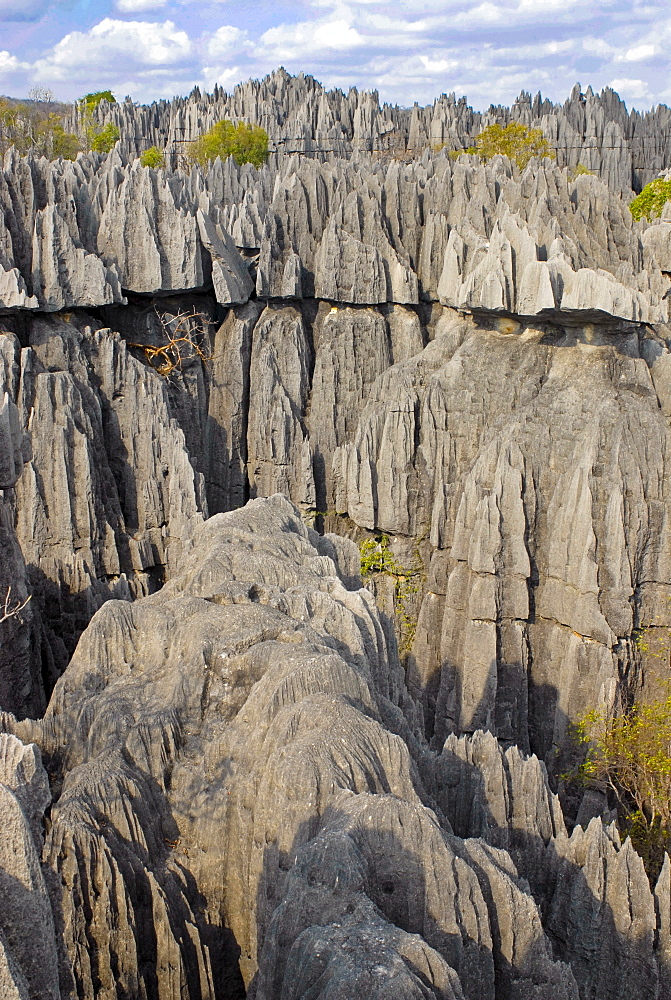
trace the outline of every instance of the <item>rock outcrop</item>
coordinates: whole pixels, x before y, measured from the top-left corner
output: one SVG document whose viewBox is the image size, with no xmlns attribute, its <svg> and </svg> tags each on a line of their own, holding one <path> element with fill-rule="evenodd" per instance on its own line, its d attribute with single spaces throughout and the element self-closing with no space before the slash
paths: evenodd
<svg viewBox="0 0 671 1000">
<path fill-rule="evenodd" d="M 630 841 L 621 842 L 605 793 L 557 797 L 572 722 L 590 707 L 612 708 L 653 690 L 667 663 L 655 652 L 671 628 L 669 222 L 635 223 L 626 205 L 636 187 L 670 164 L 666 108 L 631 116 L 612 92 L 573 94 L 562 108 L 524 94 L 513 107 L 480 114 L 445 96 L 429 108 L 380 108 L 375 95 L 343 94 L 279 71 L 263 82 L 145 108 L 100 104 L 100 122 L 117 121 L 123 136 L 114 153 L 55 163 L 7 154 L 0 176 L 0 614 L 0 991 L 17 998 L 193 1000 L 215 997 L 331 999 L 358 995 L 465 1000 L 669 1000 L 671 993 L 671 871 L 667 857 L 653 887 Z M 265 121 L 278 148 L 261 169 L 219 161 L 186 171 L 174 147 L 225 114 Z M 557 150 L 557 161 L 532 161 L 523 172 L 504 158 L 449 157 L 492 119 L 541 126 Z M 143 168 L 135 157 L 139 135 L 167 148 L 167 170 Z M 631 160 L 638 147 L 648 150 L 645 171 Z M 579 159 L 596 175 L 572 175 Z M 648 628 L 650 654 L 636 636 Z"/>
<path fill-rule="evenodd" d="M 277 159 L 298 153 L 326 161 L 369 153 L 383 157 L 418 158 L 430 149 L 443 147 L 456 153 L 471 147 L 476 136 L 488 123 L 517 121 L 528 127 L 540 127 L 562 166 L 573 168 L 580 164 L 599 175 L 614 191 L 638 190 L 670 165 L 669 108 L 661 105 L 647 112 L 628 111 L 624 103 L 610 87 L 596 95 L 589 86 L 584 93 L 577 83 L 564 105 L 523 92 L 510 108 L 492 105 L 487 112 L 474 112 L 465 98 L 442 94 L 431 106 L 406 108 L 379 103 L 377 93 L 325 89 L 312 77 L 301 74 L 293 77 L 281 68 L 260 81 L 252 80 L 236 86 L 231 94 L 216 85 L 212 94 L 203 94 L 197 86 L 189 96 L 138 107 L 130 102 L 111 104 L 102 101 L 95 113 L 100 124 L 114 123 L 122 133 L 117 148 L 125 160 L 136 159 L 150 144 L 166 150 L 173 166 L 182 158 L 189 143 L 222 118 L 248 121 L 267 129 Z M 76 113 L 69 127 L 78 128 Z"/>
<path fill-rule="evenodd" d="M 2 906 L 0 910 L 0 993 L 9 1000 L 60 1000 L 59 959 L 54 917 L 47 887 L 39 858 L 43 840 L 42 820 L 45 809 L 50 805 L 51 797 L 46 773 L 41 762 L 39 750 L 32 744 L 26 746 L 9 734 L 0 734 L 0 817 L 2 821 L 2 837 L 0 841 L 0 889 L 2 893 Z"/>
<path fill-rule="evenodd" d="M 346 564 L 354 543 L 317 536 L 284 498 L 277 496 L 204 522 L 180 570 L 159 593 L 131 602 L 108 601 L 93 617 L 41 721 L 3 719 L 4 727 L 40 744 L 62 789 L 52 812 L 44 859 L 62 887 L 57 903 L 78 996 L 124 991 L 155 997 L 204 997 L 244 984 L 251 997 L 346 995 L 366 987 L 376 996 L 473 998 L 660 997 L 667 867 L 660 878 L 658 912 L 639 857 L 596 820 L 569 839 L 542 765 L 512 749 L 503 753 L 491 734 L 447 741 L 439 756 L 421 748 L 418 712 L 407 692 L 392 636 L 366 589 L 346 589 L 328 549 Z M 522 879 L 514 854 L 535 862 Z M 589 912 L 595 930 L 588 942 L 581 928 Z M 625 979 L 617 963 L 630 961 Z"/>
</svg>

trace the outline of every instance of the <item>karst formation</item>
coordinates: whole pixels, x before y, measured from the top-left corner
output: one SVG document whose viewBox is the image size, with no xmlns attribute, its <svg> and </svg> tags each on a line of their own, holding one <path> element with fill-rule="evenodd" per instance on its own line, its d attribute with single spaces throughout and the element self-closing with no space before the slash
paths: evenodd
<svg viewBox="0 0 671 1000">
<path fill-rule="evenodd" d="M 629 114 L 615 93 L 574 90 L 563 106 L 523 94 L 513 106 L 479 113 L 450 95 L 425 108 L 381 107 L 375 94 L 324 90 L 315 80 L 279 71 L 262 81 L 145 107 L 102 102 L 97 114 L 122 132 L 115 151 L 53 162 L 8 152 L 0 173 L 0 593 L 7 617 L 0 624 L 0 998 L 31 1000 L 671 1000 L 671 865 L 651 879 L 630 841 L 619 836 L 611 801 L 599 790 L 569 791 L 562 777 L 571 749 L 571 724 L 588 710 L 654 691 L 668 666 L 635 643 L 637 628 L 664 638 L 671 623 L 671 223 L 634 221 L 627 205 L 644 184 L 671 168 L 671 110 Z M 214 160 L 207 170 L 184 165 L 184 144 L 226 115 L 263 125 L 273 148 L 265 167 Z M 507 158 L 456 155 L 493 121 L 540 126 L 557 155 L 519 167 Z M 137 156 L 151 143 L 167 149 L 165 170 L 142 167 Z M 170 340 L 183 344 L 179 364 L 165 350 Z"/>
</svg>

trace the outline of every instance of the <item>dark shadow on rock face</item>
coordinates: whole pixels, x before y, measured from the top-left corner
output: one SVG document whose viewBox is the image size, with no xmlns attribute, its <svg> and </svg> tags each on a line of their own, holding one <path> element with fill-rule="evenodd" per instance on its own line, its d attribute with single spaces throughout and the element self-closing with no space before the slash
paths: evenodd
<svg viewBox="0 0 671 1000">
<path fill-rule="evenodd" d="M 570 965 L 583 998 L 599 1000 L 666 997 L 665 973 L 656 935 L 653 901 L 643 865 L 629 843 L 620 848 L 618 836 L 595 818 L 586 829 L 576 828 L 570 841 L 550 822 L 543 837 L 520 826 L 526 804 L 532 808 L 533 788 L 516 782 L 503 757 L 503 796 L 509 796 L 510 822 L 504 827 L 491 812 L 487 798 L 492 790 L 492 774 L 485 765 L 479 767 L 453 754 L 451 758 L 450 790 L 447 786 L 431 788 L 456 834 L 461 838 L 480 837 L 487 843 L 509 853 L 521 878 L 527 882 L 537 906 L 555 959 Z M 488 901 L 494 941 L 494 956 L 497 969 L 497 1000 L 517 996 L 512 987 L 520 972 L 509 965 L 500 951 L 501 936 L 498 926 L 510 918 L 492 896 L 488 878 L 472 857 L 468 861 L 475 870 Z M 515 796 L 529 794 L 530 802 L 515 802 Z"/>
<path fill-rule="evenodd" d="M 80 592 L 73 592 L 66 582 L 53 580 L 35 565 L 28 565 L 27 572 L 32 597 L 31 604 L 36 612 L 32 655 L 39 668 L 43 687 L 45 707 L 56 682 L 65 670 L 80 638 L 95 613 L 108 599 L 132 599 L 132 595 L 125 580 L 119 579 L 117 587 L 108 579 L 95 580 Z M 160 567 L 155 567 L 155 574 L 148 574 L 148 593 L 159 589 L 162 582 Z M 3 704 L 2 708 L 11 710 L 11 705 Z"/>
<path fill-rule="evenodd" d="M 83 768 L 80 780 L 70 779 L 53 811 L 51 830 L 44 853 L 52 866 L 57 864 L 60 853 L 63 875 L 73 883 L 58 893 L 70 910 L 65 920 L 71 955 L 83 946 L 90 953 L 90 980 L 85 965 L 80 967 L 76 991 L 81 997 L 113 983 L 118 999 L 141 995 L 153 1000 L 174 995 L 174 976 L 180 977 L 180 995 L 189 1000 L 225 1000 L 244 996 L 237 965 L 239 950 L 229 930 L 210 923 L 205 899 L 189 866 L 189 849 L 180 843 L 179 832 L 163 789 L 152 775 L 141 769 L 126 749 L 103 751 L 108 766 L 100 780 L 100 756 Z M 78 858 L 78 873 L 73 875 L 67 856 L 73 849 Z M 65 930 L 61 903 L 59 924 L 61 933 Z M 86 948 L 89 938 L 97 943 L 95 948 Z M 91 898 L 89 892 L 98 884 L 98 892 Z"/>
</svg>

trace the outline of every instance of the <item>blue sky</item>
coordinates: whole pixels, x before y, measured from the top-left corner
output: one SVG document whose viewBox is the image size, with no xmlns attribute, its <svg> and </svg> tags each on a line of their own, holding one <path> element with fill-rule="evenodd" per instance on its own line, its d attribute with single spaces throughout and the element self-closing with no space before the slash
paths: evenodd
<svg viewBox="0 0 671 1000">
<path fill-rule="evenodd" d="M 402 104 L 427 103 L 440 93 L 454 91 L 480 109 L 492 103 L 509 103 L 523 89 L 540 92 L 554 100 L 564 100 L 576 80 L 595 89 L 613 85 L 630 106 L 644 109 L 661 102 L 671 104 L 671 3 L 667 0 L 394 0 L 301 0 L 295 3 L 267 0 L 0 0 L 0 93 L 24 97 L 34 84 L 51 88 L 59 99 L 70 100 L 88 91 L 111 88 L 119 100 L 127 94 L 140 103 L 187 92 L 196 84 L 210 90 L 216 81 L 229 90 L 239 81 L 263 75 L 282 64 L 289 72 L 309 72 L 326 85 L 379 90 L 382 99 Z"/>
</svg>

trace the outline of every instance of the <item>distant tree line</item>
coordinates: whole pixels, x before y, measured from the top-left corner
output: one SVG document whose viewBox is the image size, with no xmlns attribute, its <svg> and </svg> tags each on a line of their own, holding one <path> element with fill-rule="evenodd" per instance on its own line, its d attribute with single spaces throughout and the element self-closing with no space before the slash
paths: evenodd
<svg viewBox="0 0 671 1000">
<path fill-rule="evenodd" d="M 63 122 L 67 108 L 56 101 L 53 91 L 37 87 L 31 90 L 27 101 L 16 100 L 0 97 L 0 156 L 13 146 L 22 155 L 32 152 L 36 155 L 46 157 L 51 160 L 59 158 L 74 160 L 80 151 L 109 152 L 120 137 L 119 128 L 112 123 L 100 127 L 95 118 L 95 110 L 103 99 L 115 104 L 115 97 L 110 90 L 87 94 L 75 103 L 80 112 L 80 127 L 77 133 L 66 131 Z"/>
</svg>

